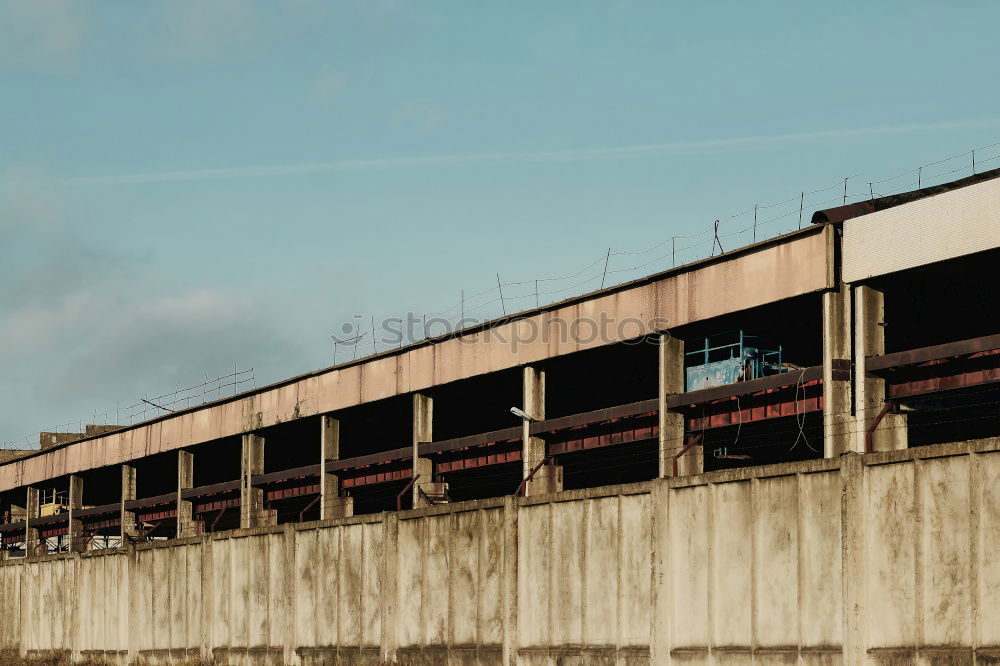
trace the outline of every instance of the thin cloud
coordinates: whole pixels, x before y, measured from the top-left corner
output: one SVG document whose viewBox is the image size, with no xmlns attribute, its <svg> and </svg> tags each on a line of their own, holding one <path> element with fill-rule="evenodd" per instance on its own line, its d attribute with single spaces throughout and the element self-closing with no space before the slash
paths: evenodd
<svg viewBox="0 0 1000 666">
<path fill-rule="evenodd" d="M 768 135 L 763 135 L 680 142 L 651 143 L 625 146 L 554 151 L 490 153 L 317 162 L 263 166 L 251 166 L 65 178 L 64 183 L 88 185 L 217 180 L 339 172 L 377 171 L 458 166 L 501 166 L 540 163 L 565 163 L 661 155 L 700 154 L 725 149 L 764 147 L 771 145 L 882 135 L 947 130 L 1000 124 L 1000 117 L 949 122 L 915 124 Z"/>
</svg>

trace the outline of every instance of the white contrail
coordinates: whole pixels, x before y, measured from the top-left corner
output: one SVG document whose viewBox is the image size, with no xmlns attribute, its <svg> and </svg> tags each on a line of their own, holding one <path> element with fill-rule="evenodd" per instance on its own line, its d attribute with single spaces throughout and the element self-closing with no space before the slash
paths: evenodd
<svg viewBox="0 0 1000 666">
<path fill-rule="evenodd" d="M 626 146 L 553 151 L 490 153 L 313 162 L 264 166 L 250 166 L 96 176 L 63 178 L 64 183 L 93 185 L 106 184 L 146 183 L 263 177 L 343 171 L 348 172 L 408 169 L 426 167 L 443 167 L 459 165 L 510 165 L 615 159 L 653 155 L 698 154 L 720 149 L 879 135 L 954 129 L 999 124 L 1000 117 L 960 121 L 861 128 L 677 142 L 653 143 Z"/>
</svg>

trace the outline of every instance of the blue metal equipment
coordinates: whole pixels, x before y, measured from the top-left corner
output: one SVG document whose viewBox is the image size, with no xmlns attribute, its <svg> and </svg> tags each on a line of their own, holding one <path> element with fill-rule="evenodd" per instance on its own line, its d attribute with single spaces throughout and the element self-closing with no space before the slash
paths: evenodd
<svg viewBox="0 0 1000 666">
<path fill-rule="evenodd" d="M 702 348 L 685 353 L 687 357 L 701 362 L 686 368 L 686 390 L 690 391 L 713 387 L 721 386 L 781 373 L 789 371 L 782 361 L 782 347 L 772 350 L 750 345 L 750 341 L 758 339 L 758 336 L 746 335 L 742 329 L 705 337 Z"/>
</svg>

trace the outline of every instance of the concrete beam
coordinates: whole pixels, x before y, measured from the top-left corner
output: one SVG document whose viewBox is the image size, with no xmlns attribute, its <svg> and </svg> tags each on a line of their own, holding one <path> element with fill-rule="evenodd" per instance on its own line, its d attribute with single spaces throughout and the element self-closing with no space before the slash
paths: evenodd
<svg viewBox="0 0 1000 666">
<path fill-rule="evenodd" d="M 658 457 L 659 463 L 658 475 L 663 478 L 672 475 L 673 457 L 678 454 L 685 444 L 685 418 L 683 414 L 667 409 L 668 397 L 685 392 L 684 341 L 667 333 L 659 335 L 658 371 L 659 449 Z M 697 474 L 701 472 L 702 465 L 703 447 L 699 446 L 688 451 L 679 461 L 678 471 L 682 474 Z"/>
<path fill-rule="evenodd" d="M 525 366 L 522 371 L 523 382 L 522 389 L 522 410 L 535 421 L 545 419 L 545 396 L 546 386 L 544 369 L 536 366 Z M 550 462 L 541 466 L 524 486 L 524 496 L 538 495 L 562 491 L 563 479 L 562 468 Z M 547 456 L 546 444 L 543 439 L 530 435 L 530 421 L 524 420 L 522 432 L 522 475 L 525 480 Z"/>
<path fill-rule="evenodd" d="M 125 508 L 127 501 L 136 499 L 136 468 L 134 465 L 122 464 L 121 471 L 120 523 L 121 539 L 121 543 L 123 546 L 131 539 L 136 536 L 137 531 L 136 526 L 135 514 Z"/>
<path fill-rule="evenodd" d="M 349 517 L 353 515 L 353 498 L 341 496 L 340 482 L 338 476 L 327 471 L 327 460 L 339 460 L 339 420 L 324 414 L 321 418 L 320 467 L 320 497 L 319 501 L 320 511 L 320 519 Z"/>
<path fill-rule="evenodd" d="M 181 496 L 183 491 L 194 487 L 194 453 L 188 450 L 178 450 L 178 474 L 177 507 L 177 536 L 180 538 L 200 535 L 203 531 L 203 521 L 194 521 L 193 502 L 186 500 Z"/>
<path fill-rule="evenodd" d="M 834 380 L 834 366 L 849 364 L 851 357 L 851 295 L 849 286 L 841 284 L 836 291 L 825 292 L 822 296 L 823 354 L 823 399 L 824 457 L 837 457 L 848 451 L 856 450 L 856 438 L 852 437 L 854 421 L 851 402 L 852 393 L 850 380 Z"/>
<path fill-rule="evenodd" d="M 254 487 L 251 482 L 254 475 L 264 474 L 265 439 L 255 433 L 247 433 L 242 436 L 241 457 L 241 483 L 240 524 L 241 528 L 248 528 L 276 524 L 276 517 L 275 512 L 264 512 L 264 492 L 262 488 Z"/>
<path fill-rule="evenodd" d="M 885 354 L 885 328 L 888 324 L 885 316 L 884 293 L 868 285 L 856 285 L 853 290 L 855 330 L 854 350 L 855 384 L 855 415 L 854 432 L 855 438 L 854 451 L 864 451 L 867 430 L 885 405 L 886 383 L 882 378 L 866 374 L 864 370 L 866 356 Z M 880 451 L 906 449 L 908 444 L 905 414 L 886 414 L 873 433 L 873 450 Z"/>
<path fill-rule="evenodd" d="M 83 507 L 83 479 L 76 475 L 70 475 L 69 482 L 68 503 L 69 507 L 67 540 L 70 552 L 84 552 L 89 549 L 90 539 L 83 534 L 82 521 L 75 517 L 76 512 Z"/>
</svg>

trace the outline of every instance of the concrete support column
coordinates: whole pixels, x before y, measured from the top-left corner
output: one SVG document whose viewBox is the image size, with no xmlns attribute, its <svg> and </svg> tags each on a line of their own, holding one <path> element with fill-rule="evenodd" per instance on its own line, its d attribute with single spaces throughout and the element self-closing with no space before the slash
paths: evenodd
<svg viewBox="0 0 1000 666">
<path fill-rule="evenodd" d="M 135 466 L 127 464 L 123 464 L 121 468 L 121 484 L 120 517 L 121 543 L 124 547 L 137 532 L 135 517 L 134 513 L 126 509 L 126 503 L 127 501 L 136 499 L 136 470 Z"/>
<path fill-rule="evenodd" d="M 69 552 L 84 552 L 89 549 L 90 539 L 83 534 L 82 521 L 76 517 L 76 512 L 83 507 L 83 479 L 76 475 L 70 475 L 69 483 L 68 503 L 69 507 L 67 540 Z"/>
<path fill-rule="evenodd" d="M 339 477 L 327 470 L 328 462 L 339 460 L 339 420 L 324 414 L 321 418 L 321 439 L 320 472 L 319 476 L 320 484 L 320 519 L 349 517 L 353 515 L 353 498 L 341 496 Z"/>
<path fill-rule="evenodd" d="M 659 477 L 667 477 L 673 475 L 673 459 L 685 445 L 685 418 L 683 414 L 669 410 L 667 406 L 668 397 L 685 392 L 684 341 L 665 333 L 659 336 L 658 371 L 659 382 L 658 395 L 659 425 Z M 702 468 L 703 446 L 696 446 L 687 451 L 678 461 L 678 473 L 683 475 L 701 474 Z"/>
<path fill-rule="evenodd" d="M 865 451 L 866 432 L 884 406 L 886 393 L 885 380 L 868 374 L 864 372 L 865 357 L 885 354 L 885 316 L 883 292 L 866 285 L 857 285 L 853 289 L 855 324 L 854 366 L 855 370 L 855 451 Z M 873 450 L 880 451 L 907 448 L 906 416 L 902 414 L 886 414 L 873 433 Z"/>
<path fill-rule="evenodd" d="M 535 421 L 545 420 L 545 371 L 541 368 L 533 366 L 524 366 L 523 371 L 522 410 Z M 559 492 L 563 486 L 563 473 L 561 467 L 550 462 L 541 466 L 530 480 L 525 484 L 524 495 L 528 496 Z M 545 440 L 530 434 L 531 422 L 524 419 L 522 433 L 522 450 L 523 478 L 527 479 L 532 472 L 546 457 L 547 453 Z"/>
<path fill-rule="evenodd" d="M 264 438 L 253 433 L 243 434 L 241 452 L 241 479 L 240 528 L 248 528 L 276 524 L 276 516 L 274 512 L 264 512 L 264 489 L 252 485 L 253 476 L 264 474 L 264 453 L 265 442 Z"/>
<path fill-rule="evenodd" d="M 856 450 L 856 439 L 852 435 L 854 419 L 851 401 L 850 361 L 851 357 L 851 312 L 850 291 L 847 285 L 841 283 L 836 291 L 825 292 L 822 296 L 823 354 L 823 410 L 824 456 L 829 458 L 838 456 L 847 451 Z"/>
<path fill-rule="evenodd" d="M 865 485 L 866 469 L 862 462 L 862 457 L 851 451 L 840 458 L 841 502 L 841 522 L 843 531 L 841 541 L 843 644 L 843 664 L 867 664 L 866 625 L 866 609 L 865 580 L 871 573 L 867 565 L 865 537 L 865 521 L 869 519 Z"/>
<path fill-rule="evenodd" d="M 190 451 L 182 449 L 178 451 L 178 480 L 177 503 L 177 534 L 178 538 L 197 536 L 203 532 L 203 521 L 194 521 L 193 503 L 182 497 L 183 491 L 194 487 L 194 454 Z"/>
<path fill-rule="evenodd" d="M 32 520 L 40 517 L 40 493 L 38 488 L 29 486 L 26 490 L 26 500 L 25 523 L 26 530 L 25 543 L 25 556 L 30 557 L 42 554 L 42 545 L 40 541 L 38 528 L 32 526 Z"/>
<path fill-rule="evenodd" d="M 434 479 L 434 467 L 432 459 L 419 456 L 419 443 L 432 441 L 433 405 L 433 399 L 427 395 L 415 393 L 412 398 L 412 458 L 413 464 L 412 473 L 415 480 L 412 489 L 412 506 L 416 508 L 430 505 L 423 495 L 438 497 L 446 493 L 447 485 L 443 483 L 436 483 Z"/>
<path fill-rule="evenodd" d="M 398 514 L 386 511 L 383 515 L 383 544 L 381 552 L 380 582 L 382 591 L 380 612 L 381 622 L 380 651 L 382 663 L 395 663 L 397 650 L 398 598 Z"/>
</svg>

